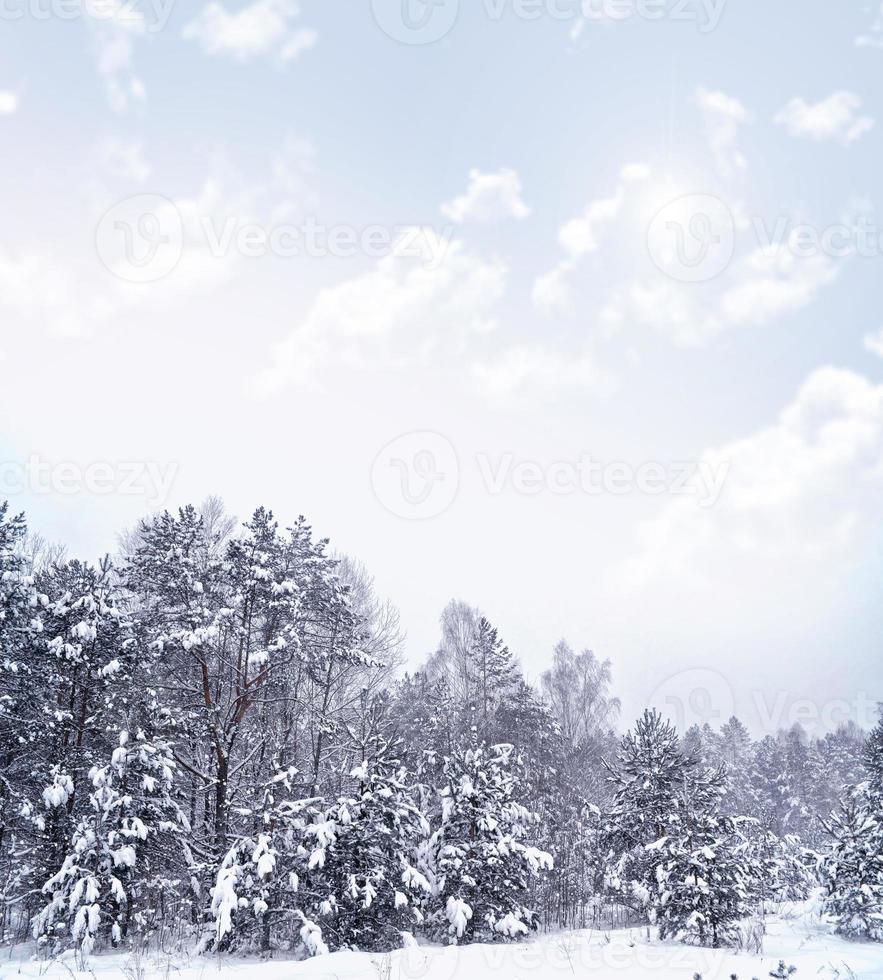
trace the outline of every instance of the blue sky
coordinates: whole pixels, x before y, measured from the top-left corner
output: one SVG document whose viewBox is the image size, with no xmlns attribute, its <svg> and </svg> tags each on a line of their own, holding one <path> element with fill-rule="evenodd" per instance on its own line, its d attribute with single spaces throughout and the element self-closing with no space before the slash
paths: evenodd
<svg viewBox="0 0 883 980">
<path fill-rule="evenodd" d="M 4 490 L 39 530 L 90 557 L 113 548 L 116 532 L 151 510 L 221 493 L 237 515 L 266 503 L 285 521 L 302 514 L 375 572 L 378 589 L 399 604 L 415 662 L 434 644 L 439 610 L 454 595 L 482 606 L 535 677 L 560 636 L 612 658 L 627 714 L 667 699 L 691 721 L 696 690 L 711 692 L 715 715 L 737 708 L 758 731 L 770 726 L 771 704 L 785 704 L 780 720 L 795 720 L 801 698 L 820 716 L 878 695 L 880 680 L 881 483 L 883 474 L 883 319 L 880 310 L 883 11 L 867 4 L 729 2 L 708 6 L 595 0 L 590 18 L 551 0 L 535 7 L 461 0 L 451 30 L 430 44 L 402 44 L 400 0 L 334 1 L 4 0 L 0 41 L 0 195 L 0 351 Z M 587 454 L 601 466 L 664 467 L 665 492 L 589 492 L 567 480 Z M 292 256 L 268 242 L 279 229 L 301 235 L 310 224 L 357 242 Z M 31 459 L 73 474 L 66 491 L 40 489 L 23 468 Z M 454 0 L 423 10 L 429 26 L 450 23 Z M 83 474 L 98 463 L 110 468 L 109 486 L 97 493 Z M 702 482 L 710 472 L 725 474 L 713 495 Z M 126 226 L 146 251 L 126 253 Z M 676 250 L 678 233 L 692 252 L 685 266 Z M 365 247 L 367 228 L 380 234 L 375 250 Z M 156 229 L 162 246 L 145 267 Z"/>
</svg>

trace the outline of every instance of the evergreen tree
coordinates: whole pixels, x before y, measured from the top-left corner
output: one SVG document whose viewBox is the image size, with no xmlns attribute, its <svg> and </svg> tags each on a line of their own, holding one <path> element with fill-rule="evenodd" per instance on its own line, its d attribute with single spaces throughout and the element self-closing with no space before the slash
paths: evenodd
<svg viewBox="0 0 883 980">
<path fill-rule="evenodd" d="M 731 818 L 714 813 L 713 804 L 709 801 L 699 801 L 697 810 L 689 808 L 676 830 L 657 848 L 662 858 L 656 872 L 657 886 L 651 904 L 651 919 L 658 925 L 661 939 L 670 936 L 697 940 L 700 944 L 715 947 L 735 944 L 738 936 L 737 924 L 748 912 L 749 884 L 749 867 L 745 858 L 742 841 Z"/>
<path fill-rule="evenodd" d="M 470 690 L 474 693 L 472 703 L 466 706 L 471 714 L 471 727 L 476 731 L 479 741 L 485 741 L 496 737 L 496 733 L 492 731 L 495 713 L 505 697 L 510 694 L 515 686 L 517 673 L 514 659 L 500 638 L 496 629 L 482 616 L 478 622 L 474 640 L 470 648 L 468 664 Z"/>
<path fill-rule="evenodd" d="M 862 753 L 862 761 L 868 776 L 868 794 L 870 799 L 877 801 L 883 801 L 883 715 L 868 737 Z"/>
<path fill-rule="evenodd" d="M 759 906 L 762 913 L 772 904 L 789 901 L 798 901 L 806 899 L 813 884 L 812 878 L 804 860 L 804 849 L 800 838 L 794 835 L 778 836 L 772 828 L 772 820 L 768 818 L 765 822 L 755 818 L 744 818 L 738 822 L 741 832 L 745 838 L 745 855 L 750 872 L 750 891 L 752 898 Z"/>
<path fill-rule="evenodd" d="M 861 786 L 824 825 L 831 839 L 830 849 L 823 855 L 820 864 L 820 876 L 826 891 L 825 910 L 837 923 L 837 931 L 846 936 L 883 941 L 883 818 L 878 800 L 874 799 Z"/>
<path fill-rule="evenodd" d="M 841 806 L 823 826 L 831 839 L 830 849 L 821 857 L 820 876 L 826 891 L 825 910 L 837 923 L 837 930 L 844 935 L 883 941 L 883 785 L 880 778 L 883 773 L 883 720 L 872 731 L 866 745 L 864 761 L 869 778 L 855 787 Z"/>
<path fill-rule="evenodd" d="M 684 755 L 675 729 L 655 711 L 647 711 L 621 742 L 618 764 L 608 767 L 616 790 L 610 808 L 599 822 L 598 843 L 605 862 L 605 886 L 620 902 L 642 912 L 659 925 L 661 936 L 676 935 L 718 945 L 731 940 L 736 920 L 745 913 L 749 874 L 742 853 L 742 842 L 731 819 L 720 814 L 720 802 L 725 790 L 726 770 L 702 767 L 696 758 Z"/>
<path fill-rule="evenodd" d="M 753 755 L 752 742 L 748 731 L 738 718 L 732 717 L 721 727 L 718 745 L 721 753 L 720 759 L 725 764 L 727 773 L 726 790 L 722 804 L 726 813 L 732 816 L 746 815 L 749 811 L 752 797 L 751 766 Z"/>
<path fill-rule="evenodd" d="M 143 935 L 161 916 L 163 892 L 175 886 L 167 877 L 169 869 L 181 866 L 181 837 L 188 824 L 172 796 L 175 765 L 169 745 L 161 738 L 151 738 L 140 728 L 133 736 L 122 730 L 109 764 L 91 769 L 89 775 L 92 785 L 89 810 L 78 823 L 72 837 L 71 848 L 59 871 L 43 886 L 52 899 L 35 921 L 35 935 L 44 940 L 54 938 L 58 944 L 68 936 L 85 956 L 90 953 L 103 934 L 116 946 L 133 930 Z"/>
<path fill-rule="evenodd" d="M 457 751 L 444 762 L 445 785 L 440 794 L 441 809 L 439 824 L 422 851 L 419 867 L 432 887 L 434 909 L 429 923 L 453 942 L 487 938 L 517 938 L 536 926 L 535 912 L 526 906 L 531 879 L 552 867 L 552 857 L 531 842 L 539 818 L 517 801 L 520 764 L 511 745 L 501 745 Z"/>
<path fill-rule="evenodd" d="M 213 892 L 212 909 L 215 920 L 215 942 L 223 947 L 288 945 L 295 933 L 311 955 L 343 948 L 386 949 L 402 946 L 403 937 L 423 921 L 422 907 L 430 885 L 413 865 L 420 842 L 428 832 L 428 825 L 415 804 L 413 790 L 397 757 L 396 742 L 375 728 L 361 743 L 361 759 L 349 775 L 353 791 L 328 804 L 322 800 L 276 801 L 277 788 L 290 789 L 297 774 L 292 770 L 281 773 L 267 792 L 261 831 L 237 841 L 223 860 Z"/>
<path fill-rule="evenodd" d="M 625 906 L 646 910 L 656 883 L 656 869 L 660 861 L 659 854 L 647 848 L 665 838 L 682 816 L 684 801 L 684 788 L 697 765 L 695 759 L 683 755 L 676 730 L 657 712 L 648 710 L 637 722 L 634 729 L 621 739 L 617 764 L 608 766 L 609 776 L 615 790 L 612 802 L 599 827 L 599 846 L 606 862 L 606 886 Z"/>
</svg>

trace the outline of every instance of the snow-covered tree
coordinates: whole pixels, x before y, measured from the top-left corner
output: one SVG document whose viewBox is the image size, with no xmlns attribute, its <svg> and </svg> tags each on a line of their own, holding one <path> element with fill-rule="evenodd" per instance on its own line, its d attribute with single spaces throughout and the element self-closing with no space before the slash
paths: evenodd
<svg viewBox="0 0 883 980">
<path fill-rule="evenodd" d="M 731 816 L 743 816 L 750 812 L 753 793 L 751 778 L 751 767 L 753 756 L 753 746 L 749 732 L 739 719 L 733 716 L 721 727 L 717 747 L 720 753 L 719 760 L 725 764 L 727 776 L 724 796 L 722 803 L 725 812 Z"/>
<path fill-rule="evenodd" d="M 277 772 L 296 767 L 309 782 L 300 796 L 319 796 L 329 754 L 336 759 L 340 706 L 346 703 L 348 677 L 371 668 L 371 660 L 360 650 L 361 622 L 350 606 L 348 591 L 336 575 L 336 564 L 303 519 L 283 533 L 270 512 L 260 507 L 236 537 L 228 537 L 194 507 L 185 507 L 175 516 L 165 513 L 141 527 L 127 566 L 127 585 L 140 600 L 138 619 L 155 659 L 154 673 L 171 695 L 168 703 L 179 730 L 187 734 L 175 747 L 188 784 L 189 816 L 202 861 L 195 882 L 203 894 L 216 881 L 222 860 L 238 842 L 260 830 L 262 790 Z"/>
<path fill-rule="evenodd" d="M 14 894 L 18 887 L 16 883 L 29 874 L 20 854 L 13 861 L 11 844 L 22 823 L 41 808 L 33 771 L 35 761 L 41 754 L 51 770 L 53 758 L 36 750 L 36 743 L 40 741 L 43 721 L 33 709 L 35 699 L 42 702 L 42 680 L 31 656 L 33 638 L 41 628 L 38 616 L 39 599 L 27 561 L 22 552 L 28 529 L 23 516 L 10 516 L 7 503 L 0 501 L 0 838 L 5 845 L 0 853 L 0 882 L 6 895 Z"/>
<path fill-rule="evenodd" d="M 697 940 L 700 944 L 715 947 L 734 944 L 737 937 L 737 923 L 747 914 L 750 885 L 750 870 L 739 835 L 732 820 L 699 803 L 702 809 L 687 808 L 684 817 L 664 839 L 650 847 L 662 858 L 656 868 L 656 884 L 650 904 L 651 918 L 659 927 L 660 936 Z"/>
<path fill-rule="evenodd" d="M 772 904 L 789 901 L 805 900 L 814 882 L 805 858 L 805 848 L 800 838 L 794 835 L 779 836 L 775 833 L 770 819 L 743 818 L 738 821 L 739 829 L 745 839 L 744 851 L 750 874 L 750 896 L 763 912 Z"/>
<path fill-rule="evenodd" d="M 875 728 L 867 742 L 864 759 L 869 779 L 855 787 L 841 806 L 824 825 L 831 840 L 830 847 L 820 860 L 820 876 L 826 891 L 825 910 L 837 923 L 837 930 L 844 935 L 883 941 L 883 779 L 883 720 Z"/>
<path fill-rule="evenodd" d="M 413 865 L 421 840 L 429 833 L 429 826 L 417 807 L 407 772 L 401 766 L 395 746 L 380 735 L 366 744 L 363 758 L 349 775 L 355 783 L 352 792 L 335 800 L 306 831 L 308 839 L 317 842 L 310 855 L 311 871 L 309 878 L 312 889 L 325 897 L 315 917 L 330 948 L 391 949 L 402 944 L 402 934 L 410 932 L 424 920 L 422 909 L 430 886 Z"/>
<path fill-rule="evenodd" d="M 133 624 L 123 611 L 112 565 L 106 560 L 97 568 L 73 560 L 49 567 L 36 575 L 32 630 L 23 665 L 18 675 L 26 685 L 15 694 L 18 739 L 15 748 L 19 770 L 27 765 L 29 772 L 20 782 L 21 794 L 15 831 L 19 870 L 19 886 L 30 896 L 39 896 L 42 885 L 58 870 L 68 852 L 76 826 L 87 809 L 91 789 L 90 770 L 109 756 L 113 748 L 107 733 L 118 721 L 118 707 L 129 693 L 132 669 L 137 649 Z M 29 898 L 28 913 L 39 910 Z"/>
<path fill-rule="evenodd" d="M 517 938 L 535 928 L 535 912 L 526 905 L 530 880 L 552 868 L 552 857 L 534 844 L 538 816 L 517 801 L 520 764 L 511 745 L 481 746 L 452 754 L 444 763 L 445 786 L 441 789 L 439 823 L 422 851 L 420 865 L 433 890 L 431 925 L 454 942 L 472 940 L 479 936 L 492 939 Z"/>
<path fill-rule="evenodd" d="M 677 732 L 658 712 L 647 710 L 620 742 L 618 761 L 608 766 L 610 780 L 614 788 L 613 800 L 600 823 L 598 831 L 598 845 L 606 862 L 606 887 L 621 903 L 636 909 L 646 909 L 657 883 L 656 869 L 660 862 L 659 853 L 649 849 L 678 828 L 685 808 L 684 790 L 698 765 L 694 759 L 683 754 Z"/>
<path fill-rule="evenodd" d="M 402 945 L 403 937 L 423 921 L 422 907 L 429 892 L 429 883 L 412 863 L 429 828 L 417 806 L 409 777 L 399 760 L 396 743 L 374 725 L 383 708 L 372 714 L 372 730 L 359 741 L 360 759 L 347 777 L 352 790 L 329 803 L 317 798 L 289 802 L 285 797 L 296 781 L 296 771 L 282 772 L 268 789 L 262 827 L 259 833 L 237 841 L 227 854 L 214 887 L 212 904 L 217 943 L 256 945 L 268 950 L 272 944 L 295 946 L 299 937 L 311 954 L 343 948 L 387 949 Z"/>
<path fill-rule="evenodd" d="M 883 716 L 869 735 L 865 744 L 862 755 L 862 761 L 868 776 L 868 793 L 870 798 L 877 801 L 883 801 Z"/>
<path fill-rule="evenodd" d="M 145 934 L 161 917 L 163 892 L 171 892 L 180 882 L 170 881 L 170 872 L 181 867 L 182 839 L 188 825 L 173 797 L 175 764 L 170 747 L 162 737 L 151 737 L 142 728 L 135 732 L 120 731 L 117 745 L 107 765 L 93 767 L 89 774 L 92 785 L 88 810 L 74 829 L 70 849 L 60 869 L 42 888 L 52 898 L 35 921 L 35 933 L 41 940 L 54 940 L 56 946 L 71 942 L 86 956 L 102 940 L 118 945 L 130 932 Z"/>
<path fill-rule="evenodd" d="M 825 824 L 832 843 L 820 862 L 820 876 L 826 891 L 825 910 L 836 922 L 838 932 L 844 935 L 883 941 L 883 816 L 878 806 L 859 788 Z"/>
</svg>

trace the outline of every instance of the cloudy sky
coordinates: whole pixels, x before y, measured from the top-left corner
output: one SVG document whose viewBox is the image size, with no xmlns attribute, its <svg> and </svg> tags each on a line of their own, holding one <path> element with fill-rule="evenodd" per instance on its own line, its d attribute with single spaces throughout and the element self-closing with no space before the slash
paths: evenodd
<svg viewBox="0 0 883 980">
<path fill-rule="evenodd" d="M 238 516 L 266 503 L 285 522 L 302 513 L 341 550 L 361 557 L 401 610 L 414 663 L 434 645 L 440 608 L 455 595 L 483 607 L 535 678 L 561 635 L 612 660 L 627 719 L 650 700 L 686 723 L 740 712 L 756 731 L 799 720 L 812 727 L 871 714 L 868 702 L 881 696 L 883 423 L 883 173 L 883 9 L 853 0 L 773 5 L 752 0 L 362 0 L 3 0 L 0 40 L 0 408 L 0 492 L 42 532 L 90 558 L 114 547 L 116 532 L 150 511 L 220 493 Z"/>
</svg>

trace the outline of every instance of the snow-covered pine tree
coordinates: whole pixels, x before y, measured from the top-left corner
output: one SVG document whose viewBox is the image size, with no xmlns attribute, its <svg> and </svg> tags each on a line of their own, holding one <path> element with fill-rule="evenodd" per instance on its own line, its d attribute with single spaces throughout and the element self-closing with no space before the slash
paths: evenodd
<svg viewBox="0 0 883 980">
<path fill-rule="evenodd" d="M 752 801 L 751 770 L 753 750 L 750 734 L 742 722 L 733 715 L 721 728 L 719 737 L 720 759 L 725 764 L 727 776 L 725 793 L 722 802 L 723 810 L 732 817 L 747 815 Z"/>
<path fill-rule="evenodd" d="M 864 761 L 869 779 L 855 787 L 831 818 L 822 823 L 831 840 L 830 848 L 822 855 L 819 866 L 820 876 L 826 891 L 825 910 L 836 922 L 838 932 L 844 935 L 883 941 L 883 777 L 883 719 L 869 736 L 865 749 Z"/>
<path fill-rule="evenodd" d="M 439 823 L 421 854 L 420 868 L 432 886 L 433 896 L 430 926 L 453 941 L 473 941 L 476 937 L 516 939 L 536 926 L 535 912 L 526 905 L 531 878 L 552 869 L 552 856 L 535 846 L 533 839 L 538 817 L 517 801 L 520 764 L 511 745 L 488 746 L 481 746 L 455 753 L 444 761 L 445 788 L 441 789 Z"/>
<path fill-rule="evenodd" d="M 821 778 L 817 793 L 819 814 L 828 814 L 836 809 L 848 788 L 859 784 L 867 778 L 867 772 L 863 763 L 866 752 L 867 732 L 851 720 L 833 732 L 829 732 L 816 744 L 820 760 Z"/>
<path fill-rule="evenodd" d="M 169 703 L 179 728 L 189 736 L 176 747 L 187 779 L 194 833 L 205 856 L 195 884 L 204 892 L 216 883 L 222 862 L 238 842 L 260 832 L 260 807 L 250 806 L 278 770 L 295 767 L 310 777 L 302 796 L 319 796 L 331 740 L 338 729 L 335 714 L 349 678 L 372 666 L 358 644 L 362 636 L 359 618 L 350 607 L 348 591 L 336 575 L 336 564 L 303 519 L 283 533 L 269 511 L 259 507 L 237 537 L 223 540 L 194 507 L 184 508 L 175 516 L 166 513 L 142 526 L 127 571 L 127 584 L 141 599 L 139 618 L 153 650 L 162 651 L 156 667 L 166 688 L 175 692 Z"/>
<path fill-rule="evenodd" d="M 294 766 L 277 773 L 265 788 L 258 827 L 252 835 L 238 838 L 223 857 L 214 884 L 210 890 L 212 927 L 200 941 L 200 948 L 212 947 L 216 949 L 248 948 L 269 951 L 275 943 L 282 948 L 294 948 L 302 938 L 310 953 L 328 953 L 319 928 L 304 915 L 303 909 L 317 905 L 317 895 L 309 893 L 308 884 L 304 879 L 310 855 L 305 830 L 318 819 L 320 799 L 290 799 L 298 774 Z"/>
<path fill-rule="evenodd" d="M 719 945 L 732 940 L 736 921 L 745 913 L 749 879 L 743 840 L 732 820 L 719 812 L 726 785 L 726 768 L 710 769 L 684 753 L 675 729 L 655 711 L 646 711 L 633 730 L 623 738 L 617 764 L 608 767 L 616 791 L 610 809 L 600 820 L 598 841 L 606 862 L 605 885 L 618 901 L 636 911 L 641 910 L 659 926 L 660 934 Z"/>
<path fill-rule="evenodd" d="M 869 735 L 862 753 L 862 762 L 869 777 L 868 782 L 868 794 L 874 801 L 883 801 L 883 716 Z"/>
<path fill-rule="evenodd" d="M 651 919 L 658 925 L 661 938 L 672 937 L 696 941 L 700 944 L 715 947 L 734 944 L 738 936 L 737 924 L 748 912 L 750 871 L 744 852 L 743 842 L 732 819 L 714 812 L 715 801 L 699 798 L 694 809 L 688 802 L 684 816 L 675 830 L 658 845 L 653 845 L 663 859 L 656 869 L 657 886 L 651 904 Z"/>
<path fill-rule="evenodd" d="M 427 880 L 413 865 L 421 841 L 429 835 L 429 825 L 418 808 L 408 774 L 401 765 L 397 743 L 378 731 L 362 744 L 361 759 L 349 775 L 354 784 L 352 792 L 335 800 L 306 831 L 307 839 L 317 844 L 310 854 L 310 890 L 324 897 L 320 907 L 312 913 L 329 948 L 390 949 L 401 945 L 403 933 L 410 933 L 425 918 L 422 910 L 430 890 Z"/>
<path fill-rule="evenodd" d="M 605 882 L 607 890 L 622 904 L 637 911 L 647 910 L 657 884 L 656 869 L 661 860 L 660 852 L 649 849 L 678 830 L 684 809 L 684 790 L 697 766 L 696 760 L 683 754 L 677 732 L 658 712 L 648 709 L 621 741 L 617 763 L 608 765 L 609 778 L 614 788 L 613 801 L 599 824 L 598 845 L 606 865 Z"/>
<path fill-rule="evenodd" d="M 73 833 L 70 849 L 60 869 L 42 889 L 52 898 L 34 922 L 35 935 L 44 942 L 51 940 L 56 947 L 71 943 L 86 957 L 98 943 L 117 945 L 136 934 L 143 937 L 161 922 L 165 911 L 163 905 L 181 886 L 172 876 L 183 871 L 183 834 L 189 829 L 184 815 L 172 796 L 176 765 L 169 745 L 161 735 L 139 727 L 136 731 L 120 730 L 117 744 L 107 765 L 93 767 L 89 774 L 92 787 L 87 811 L 80 819 Z"/>
<path fill-rule="evenodd" d="M 517 671 L 514 658 L 499 636 L 496 628 L 485 618 L 481 617 L 478 622 L 468 661 L 470 678 L 470 689 L 473 693 L 473 703 L 467 706 L 472 713 L 472 725 L 476 730 L 479 741 L 489 741 L 495 737 L 493 726 L 494 714 L 506 694 L 513 690 L 517 677 Z"/>
<path fill-rule="evenodd" d="M 415 803 L 409 776 L 398 760 L 397 743 L 373 722 L 369 733 L 359 741 L 359 761 L 349 775 L 353 790 L 329 804 L 317 798 L 297 801 L 277 800 L 294 786 L 297 774 L 293 769 L 280 774 L 268 789 L 262 827 L 256 835 L 238 840 L 225 857 L 213 893 L 216 944 L 271 949 L 274 945 L 289 948 L 300 941 L 310 955 L 343 948 L 388 949 L 402 945 L 404 935 L 424 919 L 421 909 L 431 886 L 413 864 L 420 842 L 430 830 Z"/>
<path fill-rule="evenodd" d="M 750 874 L 750 896 L 764 914 L 769 906 L 781 902 L 806 900 L 814 881 L 804 859 L 805 850 L 799 837 L 794 835 L 778 836 L 773 829 L 773 821 L 768 817 L 764 820 L 752 817 L 737 820 L 739 829 L 745 840 L 744 851 Z"/>
<path fill-rule="evenodd" d="M 27 561 L 21 552 L 28 532 L 23 515 L 10 516 L 7 502 L 0 502 L 0 839 L 5 845 L 0 852 L 0 886 L 4 895 L 10 897 L 19 891 L 18 881 L 29 878 L 28 860 L 12 846 L 21 826 L 39 806 L 39 794 L 33 771 L 34 763 L 41 753 L 33 749 L 41 736 L 41 724 L 31 709 L 35 700 L 40 700 L 41 680 L 31 661 L 32 642 L 41 625 L 37 617 L 39 600 Z M 26 890 L 31 886 L 26 882 L 22 887 Z"/>
<path fill-rule="evenodd" d="M 836 923 L 837 931 L 843 935 L 883 941 L 883 821 L 879 808 L 860 787 L 824 824 L 832 844 L 820 861 L 820 877 L 826 892 L 824 907 L 826 912 Z"/>
<path fill-rule="evenodd" d="M 113 748 L 107 733 L 118 721 L 118 704 L 124 704 L 131 693 L 131 670 L 137 647 L 132 622 L 123 613 L 113 567 L 107 559 L 96 568 L 73 560 L 48 567 L 36 576 L 37 601 L 24 675 L 30 690 L 19 695 L 18 711 L 20 739 L 19 753 L 32 770 L 16 833 L 22 889 L 36 898 L 45 882 L 59 869 L 70 849 L 73 834 L 82 816 L 90 811 L 91 768 L 107 759 Z M 35 915 L 40 907 L 29 901 L 28 912 Z"/>
</svg>

